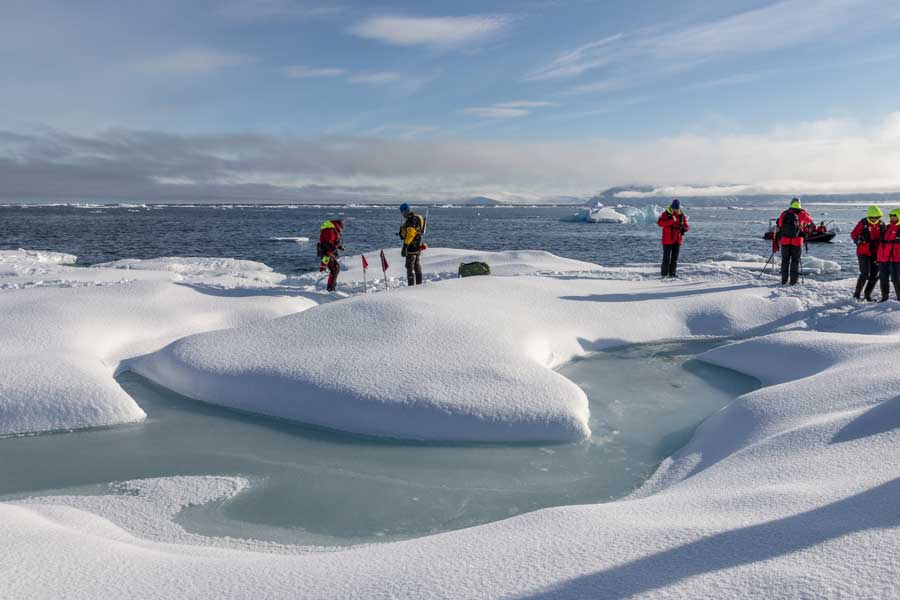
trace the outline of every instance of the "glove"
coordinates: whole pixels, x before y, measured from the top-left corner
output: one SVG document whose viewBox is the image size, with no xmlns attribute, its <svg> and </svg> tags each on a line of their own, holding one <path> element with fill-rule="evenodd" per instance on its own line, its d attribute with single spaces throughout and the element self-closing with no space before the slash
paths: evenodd
<svg viewBox="0 0 900 600">
<path fill-rule="evenodd" d="M 420 246 L 420 251 L 424 251 L 428 249 L 428 247 L 426 243 L 422 242 Z"/>
<path fill-rule="evenodd" d="M 338 250 L 342 250 L 343 252 L 344 248 L 342 245 L 341 246 L 340 244 L 337 248 Z"/>
<path fill-rule="evenodd" d="M 328 255 L 322 257 L 320 264 L 319 272 L 322 272 L 326 270 L 328 263 L 329 265 L 330 259 Z"/>
<path fill-rule="evenodd" d="M 404 245 L 401 250 L 401 257 L 406 257 L 407 255 L 407 247 L 408 246 Z"/>
</svg>

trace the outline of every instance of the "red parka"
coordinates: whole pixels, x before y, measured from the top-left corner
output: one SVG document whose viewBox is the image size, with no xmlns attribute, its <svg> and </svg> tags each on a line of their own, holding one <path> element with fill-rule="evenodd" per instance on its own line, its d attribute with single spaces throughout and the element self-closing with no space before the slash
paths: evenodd
<svg viewBox="0 0 900 600">
<path fill-rule="evenodd" d="M 882 240 L 877 253 L 877 258 L 878 262 L 885 263 L 891 262 L 896 263 L 900 263 L 900 239 L 898 239 L 898 231 L 900 231 L 900 226 L 893 224 L 889 224 L 884 231 Z"/>
<path fill-rule="evenodd" d="M 336 252 L 341 246 L 341 234 L 343 226 L 342 222 L 337 220 L 333 221 L 328 220 L 324 222 L 321 228 L 319 243 L 321 247 L 322 253 L 326 256 L 330 256 Z"/>
<path fill-rule="evenodd" d="M 877 219 L 874 224 L 866 218 L 858 222 L 851 233 L 851 238 L 857 245 L 857 256 L 876 256 L 877 251 L 881 238 L 882 230 L 881 232 L 882 222 Z"/>
<path fill-rule="evenodd" d="M 689 225 L 687 217 L 681 209 L 675 210 L 670 207 L 665 210 L 660 216 L 657 223 L 662 229 L 662 245 L 681 245 L 683 242 L 684 235 L 689 229 Z"/>
<path fill-rule="evenodd" d="M 777 222 L 778 229 L 782 227 L 786 214 L 793 211 L 797 214 L 798 222 L 801 232 L 806 232 L 815 223 L 810 215 L 803 209 L 790 208 L 781 214 Z M 794 237 L 779 236 L 779 244 L 783 246 L 803 246 L 804 237 L 802 235 Z"/>
</svg>

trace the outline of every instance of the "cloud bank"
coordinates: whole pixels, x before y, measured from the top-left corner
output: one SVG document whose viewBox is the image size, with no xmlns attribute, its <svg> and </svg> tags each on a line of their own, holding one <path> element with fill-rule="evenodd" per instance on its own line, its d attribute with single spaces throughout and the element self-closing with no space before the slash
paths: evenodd
<svg viewBox="0 0 900 600">
<path fill-rule="evenodd" d="M 163 202 L 357 202 L 392 202 L 402 198 L 439 201 L 477 194 L 533 202 L 564 196 L 585 195 L 623 183 L 643 183 L 657 187 L 650 195 L 698 195 L 872 193 L 900 193 L 900 111 L 870 125 L 850 120 L 829 120 L 778 127 L 764 133 L 733 135 L 683 135 L 633 142 L 600 138 L 589 142 L 529 143 L 463 139 L 428 140 L 369 137 L 337 137 L 302 138 L 253 134 L 187 135 L 118 130 L 83 136 L 57 131 L 24 132 L 0 131 L 0 199 L 7 202 L 73 200 Z"/>
</svg>

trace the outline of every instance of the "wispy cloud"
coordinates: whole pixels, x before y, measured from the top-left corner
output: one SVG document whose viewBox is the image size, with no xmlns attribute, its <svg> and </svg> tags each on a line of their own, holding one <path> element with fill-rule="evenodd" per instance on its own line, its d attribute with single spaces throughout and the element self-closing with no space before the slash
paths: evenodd
<svg viewBox="0 0 900 600">
<path fill-rule="evenodd" d="M 522 117 L 530 114 L 534 108 L 557 106 L 556 103 L 541 101 L 512 101 L 481 107 L 471 107 L 460 110 L 461 113 L 489 119 L 506 119 Z"/>
<path fill-rule="evenodd" d="M 354 84 L 375 85 L 383 85 L 403 81 L 405 78 L 403 74 L 398 72 L 374 72 L 354 75 L 348 78 L 349 82 Z"/>
<path fill-rule="evenodd" d="M 596 84 L 584 84 L 578 89 L 580 93 L 609 91 L 607 80 L 626 81 L 636 73 L 665 73 L 680 69 L 687 69 L 711 60 L 784 49 L 837 36 L 849 38 L 862 36 L 895 22 L 900 16 L 900 7 L 894 3 L 881 0 L 783 0 L 758 9 L 746 11 L 724 18 L 671 31 L 645 30 L 618 34 L 579 46 L 560 55 L 528 75 L 526 79 L 532 81 L 574 78 L 601 69 L 613 73 Z"/>
<path fill-rule="evenodd" d="M 347 71 L 339 68 L 319 68 L 300 65 L 291 65 L 293 66 L 284 67 L 283 71 L 287 77 L 294 79 L 315 78 L 330 78 L 343 76 Z"/>
<path fill-rule="evenodd" d="M 246 55 L 229 53 L 213 49 L 201 48 L 187 48 L 132 64 L 132 70 L 143 73 L 152 74 L 178 74 L 211 72 L 225 68 L 240 66 L 252 63 L 254 59 Z"/>
<path fill-rule="evenodd" d="M 282 18 L 302 19 L 332 15 L 342 10 L 340 6 L 323 4 L 304 0 L 230 0 L 221 4 L 214 10 L 214 14 L 222 18 L 239 21 L 248 20 L 260 20 Z"/>
<path fill-rule="evenodd" d="M 476 15 L 459 17 L 438 17 L 424 18 L 396 16 L 375 17 L 364 21 L 351 28 L 350 32 L 357 36 L 378 41 L 397 46 L 412 46 L 421 45 L 444 49 L 454 48 L 483 42 L 499 33 L 511 23 L 512 17 L 505 15 Z"/>
</svg>

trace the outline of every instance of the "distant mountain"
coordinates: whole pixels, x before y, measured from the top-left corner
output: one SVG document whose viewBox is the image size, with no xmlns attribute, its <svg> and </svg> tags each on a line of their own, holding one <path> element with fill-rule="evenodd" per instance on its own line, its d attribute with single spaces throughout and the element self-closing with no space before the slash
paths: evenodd
<svg viewBox="0 0 900 600">
<path fill-rule="evenodd" d="M 487 197 L 479 196 L 470 199 L 459 202 L 458 205 L 463 206 L 498 206 L 506 203 Z"/>
</svg>

